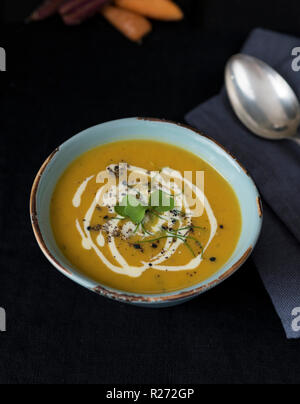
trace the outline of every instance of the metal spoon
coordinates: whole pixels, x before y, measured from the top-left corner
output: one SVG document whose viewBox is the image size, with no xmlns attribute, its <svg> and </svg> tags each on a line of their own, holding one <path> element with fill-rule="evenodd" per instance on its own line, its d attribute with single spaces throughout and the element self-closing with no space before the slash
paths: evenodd
<svg viewBox="0 0 300 404">
<path fill-rule="evenodd" d="M 300 105 L 297 96 L 285 80 L 273 69 L 268 65 L 260 60 L 250 56 L 239 54 L 232 57 L 227 64 L 226 69 L 225 78 L 227 91 L 234 111 L 247 128 L 258 136 L 273 140 L 290 139 L 295 141 L 300 145 L 300 136 L 297 132 L 300 125 Z"/>
</svg>

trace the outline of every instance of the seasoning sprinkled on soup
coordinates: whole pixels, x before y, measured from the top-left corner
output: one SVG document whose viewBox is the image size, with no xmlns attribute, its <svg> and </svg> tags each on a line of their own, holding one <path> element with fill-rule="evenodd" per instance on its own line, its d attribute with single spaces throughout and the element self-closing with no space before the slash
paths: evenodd
<svg viewBox="0 0 300 404">
<path fill-rule="evenodd" d="M 161 293 L 174 291 L 194 285 L 205 280 L 214 274 L 229 260 L 238 242 L 241 230 L 241 213 L 237 198 L 229 183 L 211 166 L 194 154 L 171 145 L 150 141 L 136 140 L 113 143 L 98 147 L 82 155 L 69 166 L 60 179 L 54 192 L 51 204 L 51 219 L 53 231 L 58 245 L 66 257 L 79 271 L 103 285 L 134 293 Z"/>
</svg>

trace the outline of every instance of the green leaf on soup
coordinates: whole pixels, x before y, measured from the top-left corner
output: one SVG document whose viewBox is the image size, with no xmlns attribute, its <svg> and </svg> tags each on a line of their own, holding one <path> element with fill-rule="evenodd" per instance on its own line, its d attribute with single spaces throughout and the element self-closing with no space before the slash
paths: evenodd
<svg viewBox="0 0 300 404">
<path fill-rule="evenodd" d="M 123 217 L 129 218 L 134 224 L 140 224 L 143 220 L 145 216 L 145 213 L 147 209 L 147 206 L 142 205 L 138 199 L 135 196 L 131 195 L 127 195 L 123 200 L 121 204 L 115 207 L 115 212 Z"/>
<path fill-rule="evenodd" d="M 135 207 L 129 206 L 127 206 L 126 211 L 126 213 L 127 215 L 134 224 L 141 224 L 145 216 L 145 214 L 147 207 L 140 205 Z"/>
<path fill-rule="evenodd" d="M 121 216 L 125 218 L 126 216 L 125 211 L 126 207 L 124 206 L 116 205 L 118 206 L 114 206 L 116 207 L 114 208 L 116 213 Z"/>
<path fill-rule="evenodd" d="M 175 201 L 173 197 L 167 194 L 161 190 L 157 190 L 152 193 L 150 199 L 150 204 L 153 210 L 159 213 L 167 212 L 173 210 L 175 207 Z"/>
</svg>

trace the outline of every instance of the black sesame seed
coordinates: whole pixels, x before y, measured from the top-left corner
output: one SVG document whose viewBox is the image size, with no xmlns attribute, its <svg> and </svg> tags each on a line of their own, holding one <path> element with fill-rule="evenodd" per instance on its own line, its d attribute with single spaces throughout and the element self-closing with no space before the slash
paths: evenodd
<svg viewBox="0 0 300 404">
<path fill-rule="evenodd" d="M 216 258 L 215 257 L 211 257 L 210 260 L 211 262 L 215 262 L 216 260 Z"/>
<path fill-rule="evenodd" d="M 220 229 L 224 229 L 224 226 L 222 225 L 220 225 Z"/>
<path fill-rule="evenodd" d="M 139 244 L 134 244 L 134 248 L 140 250 L 141 249 L 141 245 Z"/>
<path fill-rule="evenodd" d="M 153 243 L 152 245 L 152 249 L 153 247 L 154 249 L 158 248 L 157 244 Z"/>
</svg>

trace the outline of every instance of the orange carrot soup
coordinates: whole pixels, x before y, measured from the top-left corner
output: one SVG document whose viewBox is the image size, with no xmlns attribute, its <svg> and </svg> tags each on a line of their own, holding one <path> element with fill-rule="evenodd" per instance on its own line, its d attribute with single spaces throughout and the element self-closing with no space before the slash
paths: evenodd
<svg viewBox="0 0 300 404">
<path fill-rule="evenodd" d="M 128 292 L 154 294 L 174 291 L 195 285 L 207 279 L 221 269 L 233 254 L 240 236 L 242 223 L 241 213 L 238 200 L 230 184 L 211 166 L 197 156 L 183 149 L 167 144 L 145 140 L 130 140 L 103 145 L 89 151 L 77 158 L 62 175 L 54 191 L 51 203 L 51 222 L 57 244 L 71 264 L 83 274 L 105 286 Z"/>
</svg>

